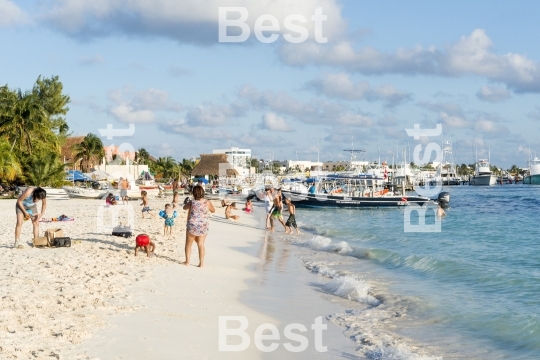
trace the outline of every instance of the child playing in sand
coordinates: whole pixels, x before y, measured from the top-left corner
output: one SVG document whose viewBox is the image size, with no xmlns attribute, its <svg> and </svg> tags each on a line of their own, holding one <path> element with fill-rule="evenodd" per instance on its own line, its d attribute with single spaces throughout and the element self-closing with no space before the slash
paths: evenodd
<svg viewBox="0 0 540 360">
<path fill-rule="evenodd" d="M 232 209 L 236 209 L 236 203 L 231 203 L 233 204 L 227 205 L 225 212 L 225 215 L 226 219 L 238 220 L 239 218 L 239 216 L 237 215 L 233 215 L 232 213 Z"/>
<path fill-rule="evenodd" d="M 166 204 L 165 206 L 165 210 L 164 210 L 160 212 L 160 216 L 165 219 L 164 228 L 164 236 L 168 236 L 170 240 L 172 236 L 172 228 L 174 225 L 174 220 L 177 216 L 177 212 L 174 210 L 170 204 Z"/>
<path fill-rule="evenodd" d="M 147 251 L 146 252 L 148 257 L 150 257 L 150 253 L 154 254 L 155 248 L 155 244 L 150 240 L 149 236 L 145 235 L 146 234 L 142 234 L 138 236 L 137 235 L 136 242 L 135 251 L 135 255 L 136 257 L 139 249 Z"/>
<path fill-rule="evenodd" d="M 152 211 L 149 206 L 149 203 L 147 197 L 147 192 L 145 191 L 141 191 L 142 200 L 143 202 L 139 205 L 143 206 L 142 213 L 142 217 L 144 220 L 145 216 L 145 212 L 149 214 L 155 219 L 157 217 L 150 211 Z"/>
<path fill-rule="evenodd" d="M 292 228 L 293 226 L 296 230 L 297 234 L 301 234 L 297 226 L 295 218 L 295 206 L 288 197 L 285 201 L 285 202 L 287 206 L 287 210 L 290 214 L 285 224 L 286 227 L 285 230 L 286 233 L 292 233 Z"/>
</svg>

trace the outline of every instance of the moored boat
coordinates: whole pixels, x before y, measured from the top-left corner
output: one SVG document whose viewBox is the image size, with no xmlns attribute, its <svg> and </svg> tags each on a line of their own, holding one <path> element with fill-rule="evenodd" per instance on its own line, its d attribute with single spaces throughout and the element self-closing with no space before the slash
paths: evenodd
<svg viewBox="0 0 540 360">
<path fill-rule="evenodd" d="M 479 186 L 491 186 L 496 185 L 497 177 L 493 174 L 491 170 L 489 161 L 485 159 L 480 159 L 476 164 L 475 169 L 475 173 L 470 179 L 470 185 Z"/>
<path fill-rule="evenodd" d="M 523 179 L 523 184 L 540 185 L 540 159 L 536 157 L 535 157 L 527 163 L 529 163 L 529 169 L 528 173 Z"/>
</svg>

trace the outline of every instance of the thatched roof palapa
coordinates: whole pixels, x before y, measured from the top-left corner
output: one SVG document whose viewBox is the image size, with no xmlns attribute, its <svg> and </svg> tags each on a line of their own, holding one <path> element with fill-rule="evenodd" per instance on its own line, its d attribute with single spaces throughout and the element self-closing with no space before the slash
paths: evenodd
<svg viewBox="0 0 540 360">
<path fill-rule="evenodd" d="M 225 154 L 200 154 L 201 159 L 200 162 L 194 167 L 191 173 L 194 176 L 217 175 L 224 175 L 222 171 L 226 171 L 226 176 L 235 176 L 240 175 L 228 161 L 228 156 Z"/>
</svg>

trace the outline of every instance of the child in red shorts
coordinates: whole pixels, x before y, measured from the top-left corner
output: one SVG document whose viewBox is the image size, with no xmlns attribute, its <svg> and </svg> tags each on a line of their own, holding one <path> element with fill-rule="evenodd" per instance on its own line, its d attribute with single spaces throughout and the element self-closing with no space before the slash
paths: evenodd
<svg viewBox="0 0 540 360">
<path fill-rule="evenodd" d="M 145 234 L 141 234 L 136 237 L 135 256 L 137 256 L 138 250 L 140 248 L 146 251 L 148 257 L 150 257 L 150 253 L 154 253 L 155 248 L 155 244 L 151 241 L 149 236 Z"/>
</svg>

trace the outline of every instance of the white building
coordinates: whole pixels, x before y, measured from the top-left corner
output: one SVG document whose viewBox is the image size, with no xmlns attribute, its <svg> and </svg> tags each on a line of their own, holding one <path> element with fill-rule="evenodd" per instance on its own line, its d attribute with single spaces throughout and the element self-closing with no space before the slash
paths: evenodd
<svg viewBox="0 0 540 360">
<path fill-rule="evenodd" d="M 250 174 L 251 166 L 249 162 L 252 156 L 251 153 L 251 149 L 242 149 L 233 147 L 228 149 L 219 149 L 213 150 L 213 154 L 227 154 L 229 162 L 239 174 L 241 176 L 249 176 Z"/>
</svg>

